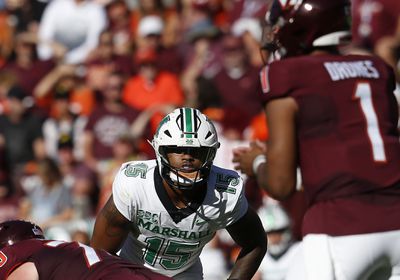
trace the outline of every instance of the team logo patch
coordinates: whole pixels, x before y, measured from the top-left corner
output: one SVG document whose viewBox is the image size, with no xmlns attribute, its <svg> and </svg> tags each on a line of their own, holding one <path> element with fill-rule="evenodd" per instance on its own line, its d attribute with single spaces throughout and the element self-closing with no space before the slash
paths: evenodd
<svg viewBox="0 0 400 280">
<path fill-rule="evenodd" d="M 267 93 L 271 90 L 270 89 L 269 83 L 268 76 L 269 67 L 267 66 L 260 71 L 260 79 L 263 93 Z"/>
<path fill-rule="evenodd" d="M 43 231 L 42 233 L 41 229 L 36 226 L 34 226 L 34 228 L 32 230 L 33 233 L 38 236 L 44 236 Z"/>
<path fill-rule="evenodd" d="M 218 174 L 217 175 L 217 179 L 215 185 L 216 190 L 220 192 L 226 192 L 231 194 L 235 194 L 237 192 L 236 191 L 235 187 L 239 185 L 239 179 L 236 177 L 230 175 Z"/>
<path fill-rule="evenodd" d="M 0 267 L 3 267 L 7 261 L 7 257 L 1 250 L 0 252 Z"/>
<path fill-rule="evenodd" d="M 128 177 L 136 177 L 140 176 L 143 180 L 144 178 L 145 180 L 148 168 L 148 167 L 146 164 L 142 163 L 137 163 L 139 164 L 129 165 L 125 168 L 124 174 Z"/>
</svg>

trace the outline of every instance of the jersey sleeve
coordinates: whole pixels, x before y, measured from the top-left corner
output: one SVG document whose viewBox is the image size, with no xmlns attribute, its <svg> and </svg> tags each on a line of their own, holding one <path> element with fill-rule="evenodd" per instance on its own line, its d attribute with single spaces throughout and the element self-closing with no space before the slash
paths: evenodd
<svg viewBox="0 0 400 280">
<path fill-rule="evenodd" d="M 17 267 L 16 259 L 15 259 L 13 254 L 7 251 L 7 246 L 4 250 L 0 251 L 0 279 L 6 279 L 9 274 Z"/>
<path fill-rule="evenodd" d="M 42 241 L 35 239 L 31 239 L 27 240 L 23 240 L 13 245 L 4 247 L 0 252 L 0 279 L 5 279 L 17 268 L 24 263 L 30 261 L 33 254 L 39 250 L 42 246 Z"/>
<path fill-rule="evenodd" d="M 129 165 L 125 164 L 121 166 L 121 167 L 114 179 L 112 188 L 113 198 L 114 203 L 119 212 L 126 218 L 132 222 L 133 215 L 131 215 L 132 211 L 132 200 L 131 195 L 128 189 L 129 184 L 127 176 L 125 174 L 126 167 Z"/>
<path fill-rule="evenodd" d="M 243 180 L 236 172 L 232 171 L 232 174 L 235 174 L 232 180 L 230 181 L 228 189 L 236 191 L 233 193 L 228 193 L 228 200 L 226 210 L 224 214 L 223 220 L 225 220 L 225 226 L 228 226 L 236 222 L 245 215 L 248 209 L 248 202 L 244 190 L 244 185 Z"/>
<path fill-rule="evenodd" d="M 263 95 L 262 100 L 264 104 L 274 99 L 288 96 L 292 86 L 290 79 L 291 72 L 289 67 L 286 67 L 283 61 L 278 61 L 270 64 L 262 68 L 260 72 L 260 78 L 262 89 Z"/>
</svg>

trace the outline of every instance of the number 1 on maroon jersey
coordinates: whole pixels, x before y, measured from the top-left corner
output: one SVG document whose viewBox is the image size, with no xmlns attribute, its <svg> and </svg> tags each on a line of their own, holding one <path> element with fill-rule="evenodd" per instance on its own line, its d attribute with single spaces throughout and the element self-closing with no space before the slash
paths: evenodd
<svg viewBox="0 0 400 280">
<path fill-rule="evenodd" d="M 373 157 L 374 161 L 379 162 L 385 162 L 386 158 L 385 149 L 383 139 L 380 131 L 378 119 L 375 109 L 373 105 L 371 88 L 369 82 L 361 82 L 357 83 L 354 97 L 359 100 L 360 104 L 361 110 L 366 120 L 367 132 L 368 137 L 371 144 Z"/>
</svg>

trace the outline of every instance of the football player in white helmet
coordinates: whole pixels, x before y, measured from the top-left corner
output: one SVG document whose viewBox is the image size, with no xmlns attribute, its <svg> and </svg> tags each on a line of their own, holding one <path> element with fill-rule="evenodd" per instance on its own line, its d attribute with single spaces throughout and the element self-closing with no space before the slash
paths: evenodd
<svg viewBox="0 0 400 280">
<path fill-rule="evenodd" d="M 218 141 L 216 129 L 211 121 L 197 110 L 188 108 L 182 108 L 176 110 L 165 118 L 160 125 L 153 139 L 152 144 L 157 156 L 157 162 L 160 174 L 167 181 L 169 186 L 175 189 L 184 191 L 194 189 L 199 185 L 203 185 L 209 174 L 216 152 L 220 145 Z M 179 159 L 174 157 L 170 158 L 168 157 L 173 154 L 186 154 L 184 153 L 193 155 L 194 161 L 193 165 L 189 160 L 180 167 L 174 167 L 172 162 Z M 194 166 L 201 163 L 199 167 Z"/>
<path fill-rule="evenodd" d="M 263 201 L 263 205 L 258 210 L 258 214 L 263 224 L 266 235 L 268 239 L 268 251 L 263 260 L 256 275 L 253 280 L 258 280 L 265 279 L 272 280 L 295 279 L 306 279 L 304 273 L 299 270 L 298 269 L 294 279 L 288 277 L 289 268 L 296 262 L 301 261 L 300 243 L 293 240 L 292 236 L 291 221 L 285 209 L 276 201 L 267 197 Z"/>
<path fill-rule="evenodd" d="M 135 262 L 141 262 L 146 266 L 162 274 L 178 279 L 203 279 L 201 262 L 199 256 L 203 248 L 213 237 L 217 230 L 225 228 L 242 249 L 233 268 L 229 279 L 250 279 L 257 270 L 265 254 L 267 245 L 262 224 L 256 213 L 249 205 L 244 194 L 243 181 L 237 172 L 212 165 L 219 144 L 217 134 L 213 123 L 197 109 L 187 108 L 178 108 L 166 116 L 160 123 L 151 143 L 156 153 L 156 160 L 126 162 L 114 179 L 112 196 L 97 217 L 91 245 L 115 253 L 121 250 L 120 256 Z"/>
</svg>

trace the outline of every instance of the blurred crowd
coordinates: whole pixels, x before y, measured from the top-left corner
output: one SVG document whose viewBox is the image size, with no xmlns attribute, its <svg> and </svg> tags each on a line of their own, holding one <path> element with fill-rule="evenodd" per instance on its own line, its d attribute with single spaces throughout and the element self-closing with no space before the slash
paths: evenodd
<svg viewBox="0 0 400 280">
<path fill-rule="evenodd" d="M 188 106 L 198 108 L 215 122 L 219 131 L 221 146 L 214 163 L 232 169 L 232 149 L 251 140 L 267 140 L 268 132 L 261 102 L 259 72 L 263 62 L 260 49 L 264 16 L 270 1 L 266 0 L 0 0 L 0 221 L 17 218 L 30 220 L 46 230 L 48 238 L 72 240 L 88 243 L 95 215 L 109 197 L 114 175 L 124 161 L 154 157 L 152 147 L 148 144 L 161 118 L 178 106 Z M 225 272 L 211 267 L 220 266 L 218 259 L 228 271 L 230 263 L 236 256 L 230 240 L 222 235 L 209 245 L 203 261 L 210 273 Z M 298 193 L 282 205 L 291 220 L 275 231 L 283 234 L 289 227 L 292 232 L 287 244 L 301 239 L 300 223 L 305 206 L 302 193 Z M 254 208 L 259 209 L 276 203 L 266 202 L 266 194 L 257 187 L 253 178 L 246 178 L 246 195 Z"/>
<path fill-rule="evenodd" d="M 80 241 L 87 244 L 91 233 L 94 217 L 110 195 L 113 176 L 123 162 L 154 157 L 153 150 L 146 140 L 151 139 L 161 118 L 178 106 L 188 106 L 198 108 L 217 123 L 222 147 L 214 164 L 232 168 L 231 149 L 245 141 L 267 138 L 266 122 L 260 101 L 259 70 L 263 63 L 259 50 L 261 41 L 262 25 L 268 2 L 264 0 L 175 0 L 2 0 L 0 4 L 0 221 L 16 218 L 30 220 L 45 229 L 48 238 Z M 215 244 L 226 266 L 233 258 L 230 240 L 223 242 L 216 240 Z M 262 203 L 263 193 L 248 179 L 248 197 L 257 209 Z"/>
</svg>

